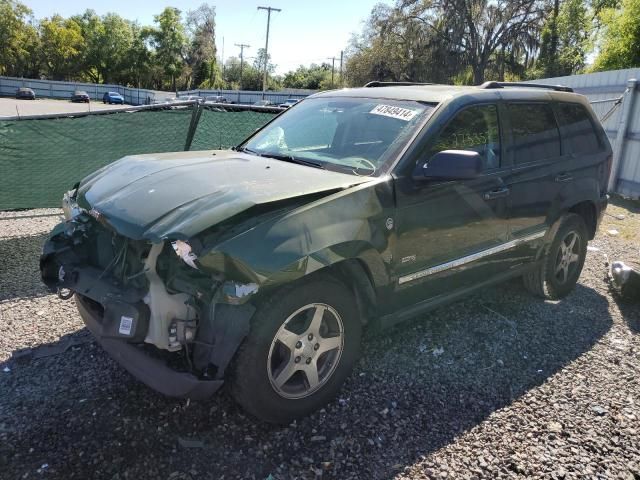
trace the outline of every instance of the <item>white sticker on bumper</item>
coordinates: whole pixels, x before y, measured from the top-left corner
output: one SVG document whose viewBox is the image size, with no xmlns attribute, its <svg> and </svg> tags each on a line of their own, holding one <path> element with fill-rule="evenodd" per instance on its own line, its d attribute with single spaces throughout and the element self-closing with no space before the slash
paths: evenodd
<svg viewBox="0 0 640 480">
<path fill-rule="evenodd" d="M 119 329 L 119 333 L 121 334 L 130 336 L 131 334 L 133 320 L 131 317 L 121 316 L 120 324 Z"/>
</svg>

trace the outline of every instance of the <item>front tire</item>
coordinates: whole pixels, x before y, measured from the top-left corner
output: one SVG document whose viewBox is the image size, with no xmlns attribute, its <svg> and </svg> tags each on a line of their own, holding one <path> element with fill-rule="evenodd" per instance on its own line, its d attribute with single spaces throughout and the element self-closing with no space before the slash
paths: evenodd
<svg viewBox="0 0 640 480">
<path fill-rule="evenodd" d="M 249 413 L 268 422 L 285 424 L 309 414 L 325 405 L 336 395 L 359 357 L 361 334 L 361 323 L 354 297 L 346 287 L 332 277 L 319 276 L 314 279 L 286 286 L 258 306 L 252 321 L 251 331 L 238 351 L 230 375 L 230 391 L 235 400 Z"/>
<path fill-rule="evenodd" d="M 545 246 L 545 251 L 538 267 L 534 270 L 524 275 L 524 285 L 530 292 L 539 297 L 553 300 L 565 297 L 574 289 L 583 267 L 586 257 L 588 237 L 587 228 L 583 219 L 579 215 L 570 213 L 562 217 L 554 227 L 555 234 L 550 244 Z"/>
</svg>

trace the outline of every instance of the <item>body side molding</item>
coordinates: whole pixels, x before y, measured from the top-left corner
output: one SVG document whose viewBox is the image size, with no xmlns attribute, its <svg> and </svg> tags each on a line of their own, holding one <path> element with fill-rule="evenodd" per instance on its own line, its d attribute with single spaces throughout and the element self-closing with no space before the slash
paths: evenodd
<svg viewBox="0 0 640 480">
<path fill-rule="evenodd" d="M 499 253 L 503 251 L 511 249 L 542 237 L 546 234 L 546 230 L 542 230 L 496 246 L 476 253 L 472 254 L 441 264 L 421 270 L 415 272 L 398 278 L 398 284 L 400 285 L 431 275 L 450 269 L 467 264 L 485 257 Z"/>
</svg>

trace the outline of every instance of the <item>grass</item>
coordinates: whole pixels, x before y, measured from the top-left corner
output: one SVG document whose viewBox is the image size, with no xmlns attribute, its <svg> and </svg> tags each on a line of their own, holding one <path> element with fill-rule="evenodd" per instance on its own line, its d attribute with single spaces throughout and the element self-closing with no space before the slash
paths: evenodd
<svg viewBox="0 0 640 480">
<path fill-rule="evenodd" d="M 612 195 L 600 227 L 600 231 L 606 234 L 610 230 L 617 230 L 619 233 L 619 237 L 625 240 L 640 243 L 640 200 L 632 200 Z"/>
</svg>

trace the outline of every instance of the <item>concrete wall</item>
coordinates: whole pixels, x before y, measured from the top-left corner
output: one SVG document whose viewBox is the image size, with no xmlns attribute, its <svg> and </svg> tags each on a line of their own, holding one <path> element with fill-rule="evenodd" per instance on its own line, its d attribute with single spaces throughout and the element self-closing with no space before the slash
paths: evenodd
<svg viewBox="0 0 640 480">
<path fill-rule="evenodd" d="M 155 101 L 162 101 L 167 98 L 176 97 L 175 92 L 158 91 L 125 87 L 118 85 L 110 85 L 75 82 L 64 82 L 45 80 L 28 79 L 0 76 L 0 96 L 14 96 L 17 88 L 26 87 L 33 89 L 37 97 L 42 97 L 58 99 L 69 99 L 75 90 L 85 90 L 94 101 L 101 101 L 105 92 L 115 91 L 124 96 L 126 104 L 139 105 Z M 194 95 L 203 97 L 211 95 L 221 95 L 226 97 L 229 101 L 246 104 L 251 104 L 262 99 L 262 92 L 250 91 L 220 90 L 193 90 L 177 92 L 179 97 Z M 315 91 L 285 90 L 280 92 L 265 92 L 265 99 L 275 103 L 281 103 L 290 98 L 302 99 Z"/>
<path fill-rule="evenodd" d="M 82 90 L 87 92 L 93 101 L 101 101 L 104 94 L 109 91 L 114 91 L 120 93 L 125 99 L 126 103 L 134 105 L 145 104 L 148 97 L 151 101 L 159 94 L 162 93 L 151 90 L 131 88 L 115 85 L 97 84 L 77 82 L 62 82 L 46 80 L 27 79 L 11 77 L 0 76 L 0 96 L 14 96 L 17 89 L 23 87 L 27 87 L 33 89 L 37 97 L 43 97 L 57 99 L 70 99 L 75 90 Z"/>
</svg>

